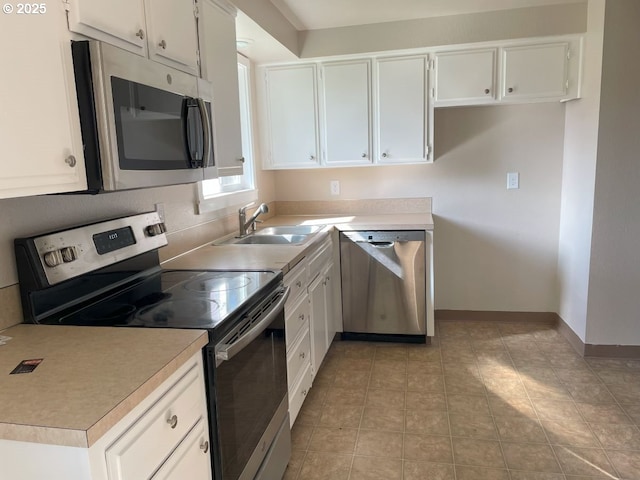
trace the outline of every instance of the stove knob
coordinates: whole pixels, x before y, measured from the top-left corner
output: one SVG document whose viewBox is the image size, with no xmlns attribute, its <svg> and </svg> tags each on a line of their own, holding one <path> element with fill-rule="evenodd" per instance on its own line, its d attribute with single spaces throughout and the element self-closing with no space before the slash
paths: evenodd
<svg viewBox="0 0 640 480">
<path fill-rule="evenodd" d="M 63 258 L 62 254 L 60 250 L 48 252 L 43 256 L 45 264 L 49 267 L 55 267 L 63 263 Z"/>
<path fill-rule="evenodd" d="M 147 235 L 152 237 L 166 232 L 166 228 L 164 224 L 165 223 L 160 223 L 156 224 L 150 225 L 146 227 L 146 231 Z"/>
<path fill-rule="evenodd" d="M 70 247 L 66 247 L 60 250 L 64 262 L 66 263 L 71 262 L 77 259 L 77 252 L 76 247 L 72 246 Z"/>
</svg>

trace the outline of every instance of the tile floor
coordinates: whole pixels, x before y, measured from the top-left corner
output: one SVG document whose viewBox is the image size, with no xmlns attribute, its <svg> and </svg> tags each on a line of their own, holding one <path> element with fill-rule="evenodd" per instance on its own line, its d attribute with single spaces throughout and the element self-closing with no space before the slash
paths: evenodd
<svg viewBox="0 0 640 480">
<path fill-rule="evenodd" d="M 345 479 L 356 480 L 551 480 L 640 479 L 640 360 L 581 358 L 550 325 L 454 321 L 442 321 L 437 323 L 437 335 L 431 346 L 334 341 L 292 430 L 293 450 L 285 480 Z"/>
</svg>

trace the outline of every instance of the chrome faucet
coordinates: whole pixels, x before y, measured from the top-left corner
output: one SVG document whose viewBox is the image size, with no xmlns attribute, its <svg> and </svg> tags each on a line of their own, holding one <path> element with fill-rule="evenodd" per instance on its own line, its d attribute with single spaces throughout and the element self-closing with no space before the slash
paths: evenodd
<svg viewBox="0 0 640 480">
<path fill-rule="evenodd" d="M 267 204 L 261 203 L 251 217 L 247 221 L 246 216 L 246 209 L 254 204 L 256 202 L 252 202 L 240 208 L 238 213 L 239 215 L 238 219 L 239 221 L 239 238 L 243 237 L 247 235 L 250 226 L 254 232 L 255 230 L 255 223 L 258 222 L 257 218 L 260 214 L 264 213 L 268 213 L 269 210 Z"/>
</svg>

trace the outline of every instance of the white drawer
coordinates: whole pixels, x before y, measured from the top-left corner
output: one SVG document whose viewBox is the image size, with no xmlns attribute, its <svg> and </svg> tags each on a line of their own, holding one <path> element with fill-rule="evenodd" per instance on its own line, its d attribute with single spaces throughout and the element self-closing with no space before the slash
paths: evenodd
<svg viewBox="0 0 640 480">
<path fill-rule="evenodd" d="M 177 479 L 200 480 L 211 480 L 211 467 L 209 434 L 206 419 L 201 419 L 164 464 L 152 478 L 152 480 L 168 480 Z"/>
<path fill-rule="evenodd" d="M 320 247 L 314 252 L 309 260 L 309 280 L 313 281 L 323 268 L 327 264 L 333 260 L 333 253 L 331 236 L 328 239 L 324 241 Z"/>
<path fill-rule="evenodd" d="M 287 363 L 288 387 L 290 389 L 294 386 L 299 374 L 303 369 L 305 365 L 310 364 L 311 353 L 310 352 L 310 335 L 309 330 L 307 327 L 304 332 L 288 354 Z"/>
<path fill-rule="evenodd" d="M 206 406 L 204 402 L 204 379 L 199 374 L 199 370 L 195 365 L 120 437 L 105 452 L 110 480 L 138 480 L 150 477 L 162 464 L 197 422 L 206 417 Z"/>
<path fill-rule="evenodd" d="M 310 316 L 310 305 L 308 299 L 308 294 L 305 294 L 299 298 L 297 302 L 289 309 L 285 305 L 285 325 L 286 345 L 288 350 L 294 345 L 296 337 L 306 324 L 308 327 Z"/>
<path fill-rule="evenodd" d="M 295 266 L 292 270 L 288 272 L 284 278 L 284 285 L 290 287 L 290 293 L 286 304 L 285 305 L 285 311 L 288 305 L 289 306 L 294 304 L 300 295 L 301 295 L 306 291 L 309 279 L 308 276 L 308 264 L 306 260 L 302 260 L 299 264 Z"/>
<path fill-rule="evenodd" d="M 290 425 L 293 426 L 294 422 L 311 387 L 312 381 L 311 366 L 308 364 L 293 390 L 289 390 L 289 405 Z"/>
</svg>

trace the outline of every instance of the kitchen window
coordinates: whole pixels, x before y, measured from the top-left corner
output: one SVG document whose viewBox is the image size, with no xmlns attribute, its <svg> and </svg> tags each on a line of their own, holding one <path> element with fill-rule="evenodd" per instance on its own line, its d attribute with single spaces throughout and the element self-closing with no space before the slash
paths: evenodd
<svg viewBox="0 0 640 480">
<path fill-rule="evenodd" d="M 239 85 L 242 152 L 245 159 L 243 171 L 243 175 L 228 176 L 200 182 L 198 208 L 200 213 L 209 212 L 219 212 L 221 216 L 232 212 L 239 206 L 257 200 L 258 193 L 255 187 L 255 178 L 253 154 L 251 112 L 252 105 L 251 100 L 251 81 L 250 60 L 238 54 L 238 77 Z"/>
</svg>

